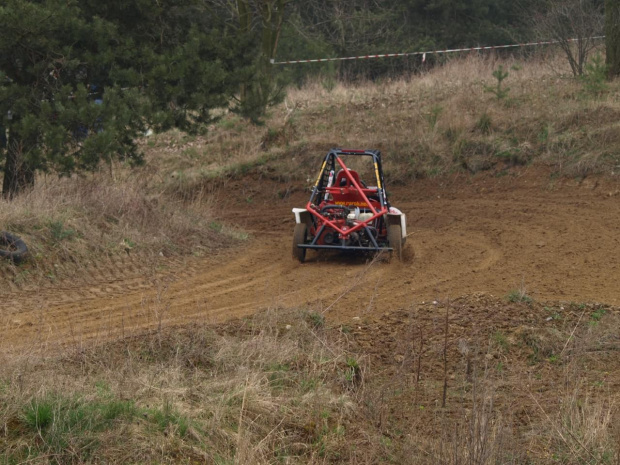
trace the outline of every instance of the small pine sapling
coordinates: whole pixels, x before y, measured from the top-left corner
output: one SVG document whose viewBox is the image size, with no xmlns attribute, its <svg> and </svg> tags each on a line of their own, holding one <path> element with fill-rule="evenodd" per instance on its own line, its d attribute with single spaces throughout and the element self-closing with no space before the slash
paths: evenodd
<svg viewBox="0 0 620 465">
<path fill-rule="evenodd" d="M 585 73 L 579 77 L 579 78 L 583 85 L 583 92 L 596 97 L 601 95 L 607 91 L 608 87 L 607 82 L 608 66 L 604 63 L 604 59 L 599 52 L 585 66 Z"/>
<path fill-rule="evenodd" d="M 492 75 L 496 78 L 497 82 L 496 86 L 484 86 L 485 92 L 489 92 L 494 94 L 499 101 L 506 98 L 510 90 L 510 87 L 503 87 L 503 82 L 509 75 L 508 71 L 504 71 L 503 65 L 499 65 L 497 69 L 493 71 Z"/>
</svg>

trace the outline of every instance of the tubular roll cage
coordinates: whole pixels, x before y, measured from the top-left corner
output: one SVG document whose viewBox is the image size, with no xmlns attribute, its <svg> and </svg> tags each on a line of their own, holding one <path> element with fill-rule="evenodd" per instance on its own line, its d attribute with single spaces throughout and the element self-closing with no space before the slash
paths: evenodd
<svg viewBox="0 0 620 465">
<path fill-rule="evenodd" d="M 298 247 L 317 249 L 337 249 L 342 250 L 391 251 L 392 247 L 383 247 L 379 246 L 374 236 L 367 226 L 376 219 L 387 214 L 389 210 L 389 205 L 385 192 L 380 150 L 372 150 L 331 149 L 326 156 L 321 168 L 309 201 L 306 206 L 307 211 L 316 218 L 321 226 L 310 244 L 298 244 Z M 372 216 L 354 226 L 341 228 L 336 224 L 321 214 L 317 207 L 321 202 L 320 196 L 324 193 L 336 193 L 341 189 L 337 186 L 327 186 L 328 178 L 327 174 L 333 171 L 335 173 L 338 165 L 342 171 L 344 175 L 359 194 L 367 206 L 363 207 L 371 211 Z M 342 155 L 351 156 L 368 156 L 372 157 L 376 179 L 376 188 L 370 189 L 362 187 L 358 181 L 352 176 L 341 157 Z M 348 246 L 344 244 L 349 235 L 364 228 L 372 242 L 372 247 Z M 316 243 L 327 225 L 342 236 L 342 245 L 320 245 Z M 380 208 L 375 208 L 367 197 L 367 193 L 378 196 Z"/>
</svg>

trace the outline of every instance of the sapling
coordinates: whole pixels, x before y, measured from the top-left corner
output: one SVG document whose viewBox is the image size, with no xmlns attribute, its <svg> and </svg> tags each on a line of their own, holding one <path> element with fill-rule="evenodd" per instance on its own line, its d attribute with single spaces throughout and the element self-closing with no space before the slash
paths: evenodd
<svg viewBox="0 0 620 465">
<path fill-rule="evenodd" d="M 496 78 L 497 82 L 496 86 L 484 86 L 485 92 L 489 92 L 494 94 L 499 101 L 506 98 L 510 90 L 510 87 L 503 87 L 503 82 L 509 75 L 508 71 L 504 71 L 503 65 L 499 65 L 497 69 L 493 71 L 492 75 Z"/>
</svg>

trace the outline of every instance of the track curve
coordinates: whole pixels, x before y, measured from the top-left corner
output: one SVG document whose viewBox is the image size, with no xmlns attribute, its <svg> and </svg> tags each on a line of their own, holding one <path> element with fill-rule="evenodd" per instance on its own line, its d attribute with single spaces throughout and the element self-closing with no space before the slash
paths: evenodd
<svg viewBox="0 0 620 465">
<path fill-rule="evenodd" d="M 331 321 L 350 321 L 352 317 L 389 312 L 427 299 L 442 299 L 480 292 L 502 296 L 519 287 L 537 300 L 594 301 L 620 305 L 620 264 L 619 243 L 620 205 L 616 180 L 598 180 L 594 183 L 567 181 L 552 186 L 546 173 L 531 173 L 518 177 L 455 178 L 441 182 L 429 180 L 393 189 L 391 201 L 408 215 L 407 259 L 402 263 L 309 252 L 305 265 L 291 261 L 290 252 L 293 219 L 290 208 L 304 204 L 305 193 L 275 201 L 278 185 L 269 183 L 251 205 L 243 198 L 229 198 L 222 210 L 222 219 L 252 231 L 253 238 L 241 247 L 211 257 L 169 261 L 165 272 L 124 259 L 105 261 L 85 268 L 84 280 L 33 290 L 8 290 L 0 294 L 0 348 L 7 352 L 99 341 L 165 325 L 218 322 L 250 314 L 265 308 L 300 306 L 325 313 Z"/>
</svg>

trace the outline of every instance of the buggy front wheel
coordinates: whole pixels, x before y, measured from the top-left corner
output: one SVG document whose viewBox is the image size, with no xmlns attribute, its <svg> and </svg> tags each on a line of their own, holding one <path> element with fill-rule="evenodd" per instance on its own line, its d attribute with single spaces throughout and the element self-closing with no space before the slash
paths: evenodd
<svg viewBox="0 0 620 465">
<path fill-rule="evenodd" d="M 306 248 L 298 247 L 298 244 L 305 244 L 307 239 L 307 231 L 308 229 L 306 223 L 297 223 L 295 226 L 294 232 L 292 253 L 293 259 L 297 259 L 300 263 L 304 263 L 306 254 Z"/>
</svg>

